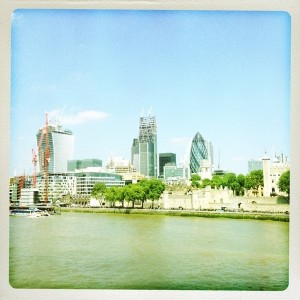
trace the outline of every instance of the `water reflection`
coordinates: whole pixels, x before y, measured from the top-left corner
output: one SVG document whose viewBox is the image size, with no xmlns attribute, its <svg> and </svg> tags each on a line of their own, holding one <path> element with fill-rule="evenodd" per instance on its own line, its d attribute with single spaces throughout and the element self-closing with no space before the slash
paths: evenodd
<svg viewBox="0 0 300 300">
<path fill-rule="evenodd" d="M 41 219 L 30 219 L 19 217 L 10 217 L 10 282 L 13 287 L 20 288 L 77 288 L 100 289 L 156 289 L 251 290 L 284 290 L 288 284 L 288 236 L 289 224 L 285 222 L 221 219 L 185 217 L 133 215 L 85 214 L 65 213 L 59 216 Z"/>
</svg>

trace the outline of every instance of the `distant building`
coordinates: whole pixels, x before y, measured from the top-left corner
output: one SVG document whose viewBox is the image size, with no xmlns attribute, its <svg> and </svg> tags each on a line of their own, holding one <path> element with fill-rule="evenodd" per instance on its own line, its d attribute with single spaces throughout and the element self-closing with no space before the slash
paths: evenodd
<svg viewBox="0 0 300 300">
<path fill-rule="evenodd" d="M 213 147 L 212 142 L 208 141 L 205 141 L 207 150 L 208 157 L 208 161 L 211 166 L 215 165 L 214 164 L 213 149 Z"/>
<path fill-rule="evenodd" d="M 131 162 L 133 166 L 134 166 L 136 170 L 140 170 L 139 159 L 139 139 L 134 137 L 131 149 Z"/>
<path fill-rule="evenodd" d="M 46 146 L 46 141 L 48 138 L 48 144 L 50 152 L 49 166 L 48 171 L 50 173 L 62 173 L 67 172 L 67 161 L 73 159 L 73 154 L 74 138 L 73 133 L 69 130 L 63 130 L 59 124 L 55 125 L 49 124 L 47 130 L 47 138 L 46 135 L 46 131 L 45 127 L 41 128 L 36 135 L 37 145 L 40 145 L 38 156 L 39 168 L 40 172 L 43 172 L 44 161 Z"/>
<path fill-rule="evenodd" d="M 257 160 L 251 159 L 253 160 L 248 161 L 248 171 L 249 173 L 256 170 L 263 170 L 263 165 L 262 160 Z"/>
<path fill-rule="evenodd" d="M 79 195 L 91 195 L 92 190 L 95 184 L 98 183 L 104 183 L 106 187 L 120 187 L 125 185 L 125 181 L 122 178 L 122 176 L 117 174 L 105 172 L 87 172 L 81 171 L 83 172 L 76 172 L 73 174 L 76 178 L 76 194 Z"/>
<path fill-rule="evenodd" d="M 215 170 L 214 169 L 213 175 L 223 175 L 227 173 L 227 171 L 219 169 Z"/>
<path fill-rule="evenodd" d="M 157 177 L 157 132 L 156 117 L 149 114 L 147 117 L 141 117 L 139 124 L 139 135 L 138 139 L 134 139 L 131 150 L 132 163 L 138 172 L 142 174 L 147 177 Z"/>
<path fill-rule="evenodd" d="M 19 205 L 22 206 L 28 206 L 33 205 L 39 202 L 39 192 L 37 188 L 23 188 L 21 191 L 21 196 L 19 200 Z"/>
<path fill-rule="evenodd" d="M 135 170 L 135 169 L 132 165 L 129 160 L 122 158 L 124 157 L 109 157 L 108 161 L 106 165 L 106 169 L 116 171 L 116 173 L 126 173 Z"/>
<path fill-rule="evenodd" d="M 208 141 L 204 140 L 204 139 L 198 131 L 190 143 L 188 150 L 188 155 L 187 162 L 189 165 L 191 174 L 199 174 L 203 180 L 205 178 L 212 178 L 213 160 L 213 150 L 212 143 Z"/>
<path fill-rule="evenodd" d="M 87 169 L 85 168 L 92 167 L 102 167 L 102 160 L 93 158 L 89 159 L 75 160 L 68 160 L 67 163 L 67 171 L 69 172 L 73 172 L 76 170 Z"/>
<path fill-rule="evenodd" d="M 106 172 L 100 167 L 88 167 L 88 168 L 74 171 L 76 172 L 60 173 L 50 174 L 48 180 L 48 196 L 49 202 L 54 202 L 61 199 L 64 195 L 77 196 L 75 195 L 86 196 L 90 196 L 93 188 L 96 183 L 100 182 L 104 183 L 107 187 L 122 186 L 126 185 L 124 180 L 123 180 L 121 175 L 115 174 L 111 172 Z M 37 187 L 39 191 L 39 196 L 41 203 L 44 198 L 45 182 L 44 177 L 40 174 L 37 178 Z"/>
<path fill-rule="evenodd" d="M 189 172 L 188 167 L 179 167 L 172 165 L 165 165 L 164 168 L 164 181 L 168 184 L 181 183 L 186 182 L 189 178 Z"/>
<path fill-rule="evenodd" d="M 106 166 L 106 169 L 116 174 L 120 174 L 125 182 L 127 184 L 132 183 L 136 183 L 145 177 L 144 175 L 140 174 L 130 162 L 130 161 L 125 159 L 122 157 L 110 157 Z"/>
<path fill-rule="evenodd" d="M 22 194 L 22 190 L 26 188 L 30 188 L 32 185 L 32 179 L 28 176 L 23 175 L 21 176 L 16 176 L 12 178 L 10 178 L 9 195 L 9 199 L 11 203 L 15 203 L 19 202 L 20 199 Z"/>
<path fill-rule="evenodd" d="M 265 155 L 262 159 L 263 171 L 263 182 L 264 180 L 263 195 L 264 197 L 268 197 L 273 194 L 280 194 L 280 192 L 278 186 L 279 179 L 282 174 L 287 171 L 290 170 L 290 165 L 287 157 L 283 156 L 283 154 L 279 155 L 275 155 L 272 162 L 271 161 L 269 157 L 268 157 L 266 153 Z"/>
<path fill-rule="evenodd" d="M 160 177 L 164 177 L 164 167 L 167 166 L 176 166 L 176 154 L 174 153 L 160 153 L 159 156 L 159 175 Z"/>
<path fill-rule="evenodd" d="M 76 177 L 71 173 L 51 173 L 48 177 L 48 187 L 47 191 L 48 197 L 48 202 L 53 203 L 61 199 L 63 195 L 75 195 L 77 192 L 77 184 Z M 40 202 L 43 202 L 45 197 L 45 177 L 41 174 L 37 176 L 37 187 L 39 191 L 39 196 Z"/>
</svg>

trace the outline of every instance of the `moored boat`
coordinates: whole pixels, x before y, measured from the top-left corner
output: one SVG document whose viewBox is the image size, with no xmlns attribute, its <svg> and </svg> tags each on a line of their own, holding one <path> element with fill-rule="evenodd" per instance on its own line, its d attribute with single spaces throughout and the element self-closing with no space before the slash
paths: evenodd
<svg viewBox="0 0 300 300">
<path fill-rule="evenodd" d="M 46 211 L 39 210 L 38 208 L 16 208 L 18 209 L 13 209 L 10 211 L 10 215 L 13 216 L 23 216 L 35 218 L 38 217 L 50 216 L 50 214 Z"/>
</svg>

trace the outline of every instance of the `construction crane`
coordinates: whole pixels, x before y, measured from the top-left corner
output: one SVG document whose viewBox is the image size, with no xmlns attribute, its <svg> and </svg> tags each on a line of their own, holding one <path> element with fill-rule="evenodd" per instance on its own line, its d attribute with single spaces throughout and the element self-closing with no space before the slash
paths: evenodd
<svg viewBox="0 0 300 300">
<path fill-rule="evenodd" d="M 33 179 L 33 187 L 36 187 L 36 181 L 37 183 L 36 176 L 37 154 L 41 155 L 40 163 L 41 161 L 44 178 L 45 182 L 44 187 L 44 199 L 45 205 L 48 201 L 48 186 L 49 182 L 48 173 L 50 157 L 49 139 L 48 136 L 48 115 L 46 112 L 46 118 L 45 125 L 42 129 L 40 138 L 37 149 L 36 153 L 34 149 L 32 149 L 32 153 L 33 157 L 32 160 L 34 166 Z M 42 145 L 42 144 L 45 138 L 45 145 L 43 148 Z"/>
<path fill-rule="evenodd" d="M 34 167 L 33 172 L 33 184 L 32 182 L 33 188 L 36 188 L 37 178 L 36 165 L 37 167 L 37 154 L 33 148 L 32 150 L 32 162 Z"/>
</svg>

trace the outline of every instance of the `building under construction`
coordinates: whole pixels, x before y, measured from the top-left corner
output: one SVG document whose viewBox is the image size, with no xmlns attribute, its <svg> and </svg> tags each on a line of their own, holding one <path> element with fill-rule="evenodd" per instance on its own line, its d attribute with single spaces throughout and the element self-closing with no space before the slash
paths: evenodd
<svg viewBox="0 0 300 300">
<path fill-rule="evenodd" d="M 149 115 L 145 117 L 140 117 L 139 128 L 139 135 L 138 139 L 134 139 L 133 144 L 131 149 L 132 153 L 132 163 L 138 172 L 142 174 L 147 177 L 157 177 L 157 133 L 156 116 L 151 116 L 149 112 Z"/>
<path fill-rule="evenodd" d="M 38 148 L 38 153 L 39 171 L 44 173 L 45 160 L 48 159 L 48 173 L 62 173 L 67 172 L 67 164 L 68 160 L 72 160 L 73 156 L 74 138 L 73 132 L 69 130 L 65 130 L 58 124 L 53 125 L 51 124 L 47 124 L 47 128 L 44 127 L 40 129 L 36 135 L 37 142 Z M 49 157 L 44 157 L 47 155 L 47 151 L 49 151 Z"/>
<path fill-rule="evenodd" d="M 42 196 L 46 204 L 48 200 L 49 174 L 59 174 L 67 172 L 67 162 L 73 158 L 74 136 L 70 130 L 63 130 L 62 126 L 58 122 L 54 125 L 48 123 L 48 116 L 46 113 L 46 121 L 44 126 L 40 128 L 36 135 L 37 143 L 37 156 L 34 150 L 33 151 L 34 174 L 33 175 L 33 188 L 35 188 L 37 183 L 37 173 L 36 169 L 37 161 L 39 164 L 39 175 L 42 179 L 44 187 Z"/>
</svg>

